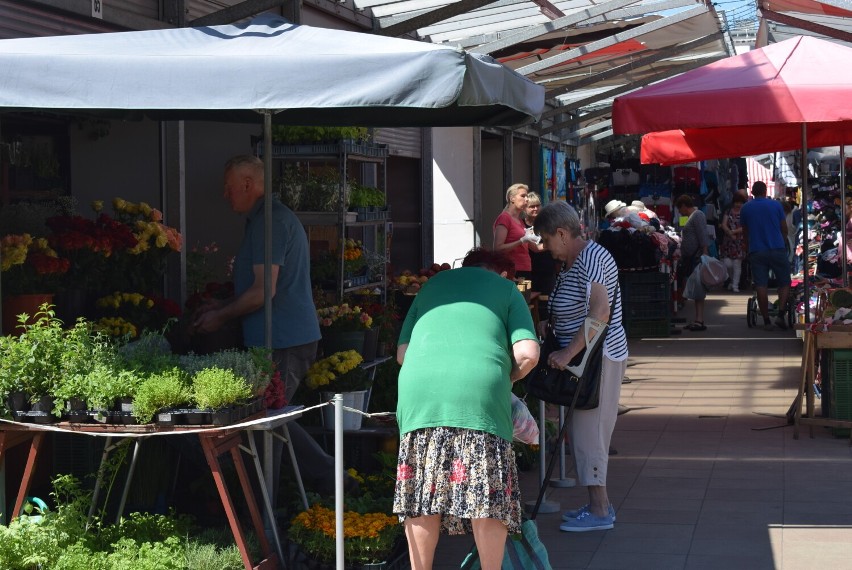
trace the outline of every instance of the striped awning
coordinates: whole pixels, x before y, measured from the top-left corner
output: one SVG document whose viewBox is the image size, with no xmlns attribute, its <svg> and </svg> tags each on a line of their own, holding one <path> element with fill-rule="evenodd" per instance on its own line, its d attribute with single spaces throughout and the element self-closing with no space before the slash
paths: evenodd
<svg viewBox="0 0 852 570">
<path fill-rule="evenodd" d="M 762 181 L 766 184 L 769 197 L 776 197 L 776 192 L 775 183 L 772 179 L 772 174 L 770 170 L 764 166 L 754 158 L 750 157 L 746 158 L 748 182 L 748 188 L 750 189 L 755 182 Z"/>
</svg>

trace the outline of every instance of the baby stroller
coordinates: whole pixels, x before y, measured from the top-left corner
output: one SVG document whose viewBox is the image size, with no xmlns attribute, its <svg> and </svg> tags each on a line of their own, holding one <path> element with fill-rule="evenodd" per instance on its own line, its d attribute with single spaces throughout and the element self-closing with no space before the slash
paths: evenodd
<svg viewBox="0 0 852 570">
<path fill-rule="evenodd" d="M 797 301 L 802 291 L 802 281 L 793 280 L 791 283 L 787 301 L 786 318 L 787 328 L 792 328 L 796 320 L 796 311 Z M 760 313 L 757 298 L 756 290 L 748 300 L 747 305 L 747 324 L 749 328 L 756 327 Z M 770 302 L 768 308 L 770 319 L 773 319 L 779 315 L 777 298 L 774 302 Z"/>
</svg>

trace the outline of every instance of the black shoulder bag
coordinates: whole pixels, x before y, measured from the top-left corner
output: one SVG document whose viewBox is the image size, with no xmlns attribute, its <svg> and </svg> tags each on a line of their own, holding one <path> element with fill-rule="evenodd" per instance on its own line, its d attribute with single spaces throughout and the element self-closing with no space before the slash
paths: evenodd
<svg viewBox="0 0 852 570">
<path fill-rule="evenodd" d="M 526 392 L 532 396 L 546 402 L 566 406 L 574 405 L 576 409 L 588 410 L 598 407 L 604 343 L 615 307 L 615 295 L 620 294 L 617 288 L 612 300 L 609 320 L 605 325 L 597 327 L 595 337 L 590 341 L 586 338 L 586 347 L 574 357 L 564 371 L 550 367 L 547 363 L 550 354 L 561 349 L 550 322 L 548 322 L 545 338 L 542 344 L 538 363 L 524 380 Z M 585 320 L 576 334 L 586 334 L 586 324 Z"/>
</svg>

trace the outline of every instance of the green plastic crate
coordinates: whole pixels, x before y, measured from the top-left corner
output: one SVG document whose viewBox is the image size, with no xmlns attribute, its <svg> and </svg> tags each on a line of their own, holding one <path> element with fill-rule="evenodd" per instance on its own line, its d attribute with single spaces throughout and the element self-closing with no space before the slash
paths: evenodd
<svg viewBox="0 0 852 570">
<path fill-rule="evenodd" d="M 835 419 L 852 420 L 852 350 L 834 349 L 831 353 L 830 403 L 831 417 Z M 849 437 L 851 431 L 847 428 L 832 428 L 833 434 L 838 437 Z"/>
</svg>

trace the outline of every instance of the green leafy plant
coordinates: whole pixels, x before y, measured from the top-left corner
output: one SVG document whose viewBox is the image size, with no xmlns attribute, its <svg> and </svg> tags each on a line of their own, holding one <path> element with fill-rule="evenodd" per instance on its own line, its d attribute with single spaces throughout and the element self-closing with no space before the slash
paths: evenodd
<svg viewBox="0 0 852 570">
<path fill-rule="evenodd" d="M 192 383 L 192 391 L 193 399 L 201 409 L 216 409 L 231 405 L 239 401 L 247 399 L 252 395 L 251 388 L 244 379 L 237 376 L 232 371 L 219 368 L 207 368 L 194 375 Z"/>
<path fill-rule="evenodd" d="M 246 350 L 231 349 L 204 355 L 192 354 L 179 356 L 179 365 L 188 375 L 193 376 L 204 369 L 213 368 L 218 368 L 232 371 L 238 377 L 244 379 L 251 388 L 253 394 L 262 394 L 270 380 L 273 368 L 268 349 L 257 347 Z"/>
<path fill-rule="evenodd" d="M 289 164 L 285 167 L 281 176 L 273 181 L 277 196 L 283 203 L 295 211 L 328 212 L 337 212 L 340 206 L 340 195 L 341 179 L 338 170 L 332 167 L 310 168 L 304 165 Z M 347 200 L 344 194 L 344 202 Z"/>
<path fill-rule="evenodd" d="M 16 391 L 24 392 L 31 401 L 53 393 L 62 376 L 62 364 L 67 352 L 75 349 L 66 345 L 61 321 L 56 316 L 52 305 L 43 304 L 33 317 L 32 323 L 27 324 L 31 317 L 25 314 L 18 316 L 24 332 L 18 337 L 6 337 L 0 346 L 0 384 L 6 393 Z"/>
<path fill-rule="evenodd" d="M 352 207 L 367 207 L 371 206 L 380 207 L 384 206 L 386 202 L 385 194 L 379 189 L 372 187 L 363 186 L 354 181 L 350 181 L 349 204 Z"/>
<path fill-rule="evenodd" d="M 93 492 L 84 489 L 76 478 L 70 475 L 60 475 L 53 479 L 52 508 L 41 515 L 41 519 L 37 524 L 22 516 L 6 526 L 0 525 L 0 567 L 4 570 L 129 570 L 237 570 L 244 567 L 238 550 L 231 537 L 222 531 L 199 531 L 189 517 L 178 515 L 172 511 L 164 515 L 140 513 L 132 513 L 116 524 L 105 524 L 102 517 L 96 516 L 89 520 L 88 514 Z M 254 558 L 259 550 L 256 537 L 249 535 L 248 546 Z"/>
<path fill-rule="evenodd" d="M 145 380 L 145 376 L 139 374 L 133 370 L 122 369 L 108 363 L 96 363 L 86 375 L 82 381 L 85 398 L 92 409 L 106 410 L 114 407 L 117 400 L 122 399 L 134 398 L 138 390 Z"/>
<path fill-rule="evenodd" d="M 142 423 L 149 423 L 157 412 L 163 409 L 172 408 L 185 404 L 191 400 L 191 394 L 188 384 L 186 372 L 178 368 L 174 368 L 149 376 L 139 387 L 133 400 L 133 416 Z"/>
<path fill-rule="evenodd" d="M 341 140 L 353 140 L 357 142 L 363 142 L 368 138 L 369 132 L 366 127 L 320 127 L 276 125 L 272 129 L 272 138 L 274 143 L 289 144 L 308 144 L 324 142 L 337 142 Z"/>
</svg>

